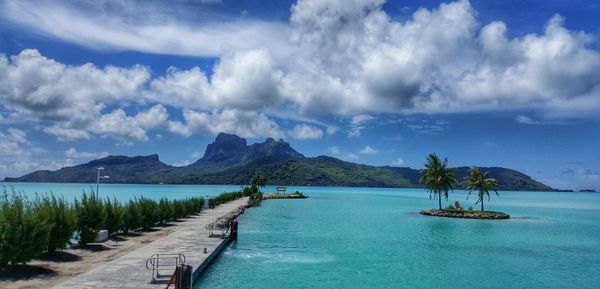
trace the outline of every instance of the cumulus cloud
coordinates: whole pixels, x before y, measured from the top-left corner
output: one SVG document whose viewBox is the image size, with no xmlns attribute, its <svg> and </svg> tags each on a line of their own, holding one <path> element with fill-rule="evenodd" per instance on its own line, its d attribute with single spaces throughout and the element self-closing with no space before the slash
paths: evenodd
<svg viewBox="0 0 600 289">
<path fill-rule="evenodd" d="M 318 139 L 322 138 L 324 132 L 320 129 L 306 124 L 299 124 L 295 126 L 293 130 L 289 132 L 289 134 L 292 138 L 299 139 Z"/>
<path fill-rule="evenodd" d="M 341 152 L 340 148 L 337 146 L 333 146 L 328 148 L 328 152 L 333 155 L 339 155 Z"/>
<path fill-rule="evenodd" d="M 405 164 L 404 160 L 400 158 L 398 158 L 392 161 L 392 165 L 401 167 L 402 166 L 406 165 Z"/>
<path fill-rule="evenodd" d="M 373 149 L 371 146 L 367 145 L 366 147 L 359 151 L 360 154 L 369 155 L 377 154 L 378 152 L 378 150 Z"/>
<path fill-rule="evenodd" d="M 81 152 L 76 150 L 76 149 L 72 147 L 65 151 L 65 156 L 70 159 L 85 158 L 89 159 L 92 158 L 102 158 L 107 156 L 110 154 L 107 152 L 96 153 L 90 152 Z"/>
<path fill-rule="evenodd" d="M 2 18 L 29 27 L 33 31 L 75 43 L 100 49 L 124 49 L 156 53 L 213 56 L 219 59 L 210 73 L 197 67 L 185 70 L 170 68 L 166 74 L 152 77 L 148 68 L 141 66 L 124 67 L 84 65 L 66 65 L 47 58 L 35 50 L 26 50 L 12 57 L 0 56 L 0 98 L 5 118 L 44 125 L 43 131 L 65 139 L 90 139 L 97 135 L 140 141 L 148 140 L 147 130 L 164 128 L 187 137 L 195 133 L 215 133 L 220 130 L 247 136 L 282 136 L 277 123 L 269 117 L 283 110 L 318 120 L 325 116 L 351 117 L 347 133 L 348 137 L 359 137 L 372 117 L 382 113 L 408 114 L 417 113 L 455 113 L 489 111 L 528 111 L 530 120 L 574 118 L 597 118 L 600 107 L 600 52 L 591 44 L 597 40 L 593 34 L 565 29 L 563 18 L 557 15 L 550 19 L 542 33 L 513 37 L 506 36 L 509 28 L 504 22 L 479 23 L 470 1 L 462 0 L 442 4 L 434 9 L 418 9 L 406 20 L 394 20 L 383 10 L 384 0 L 321 1 L 300 0 L 292 6 L 289 23 L 269 23 L 257 21 L 197 21 L 197 10 L 182 3 L 165 8 L 156 1 L 149 1 L 136 8 L 125 2 L 83 2 L 78 5 L 65 4 L 49 5 L 44 2 L 8 1 L 2 4 Z M 410 124 L 415 131 L 440 131 L 446 124 Z M 170 120 L 166 107 L 182 110 L 183 120 Z M 153 107 L 144 113 L 128 114 L 130 107 Z M 95 17 L 89 17 L 89 11 L 99 11 Z M 328 128 L 326 132 L 331 135 L 337 130 Z"/>
<path fill-rule="evenodd" d="M 13 128 L 9 128 L 6 132 L 0 132 L 0 157 L 13 157 L 26 156 L 31 154 L 30 149 L 26 147 L 29 143 L 26 138 L 26 133 L 21 130 Z"/>
<path fill-rule="evenodd" d="M 200 133 L 217 134 L 221 132 L 229 133 L 238 135 L 242 137 L 254 137 L 265 136 L 277 138 L 282 136 L 283 134 L 280 130 L 278 125 L 264 114 L 251 111 L 227 110 L 214 110 L 211 112 L 199 112 L 185 108 L 183 111 L 184 122 L 174 121 L 170 121 L 168 129 L 172 132 L 188 137 L 195 133 Z"/>
</svg>

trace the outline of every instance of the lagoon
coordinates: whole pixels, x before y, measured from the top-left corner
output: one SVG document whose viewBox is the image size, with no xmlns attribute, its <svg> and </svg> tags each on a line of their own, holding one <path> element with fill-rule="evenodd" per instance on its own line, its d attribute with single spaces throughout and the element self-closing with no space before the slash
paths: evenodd
<svg viewBox="0 0 600 289">
<path fill-rule="evenodd" d="M 486 208 L 510 213 L 512 219 L 499 221 L 483 220 L 449 219 L 418 215 L 418 210 L 435 207 L 437 202 L 430 200 L 426 191 L 419 189 L 349 188 L 312 187 L 291 187 L 287 190 L 298 189 L 311 197 L 303 200 L 267 200 L 259 207 L 248 210 L 239 220 L 239 241 L 228 247 L 197 283 L 196 288 L 439 288 L 454 287 L 507 288 L 597 288 L 600 278 L 596 273 L 600 263 L 600 194 L 590 193 L 535 192 L 500 192 L 500 198 L 492 197 Z M 141 195 L 152 199 L 215 195 L 225 191 L 237 190 L 240 186 L 146 185 L 101 184 L 100 196 L 113 196 L 122 201 Z M 9 184 L 29 195 L 51 191 L 72 199 L 96 184 L 69 184 L 16 183 Z M 464 207 L 474 205 L 475 199 L 467 200 L 465 191 L 454 191 L 447 204 L 459 200 Z"/>
</svg>

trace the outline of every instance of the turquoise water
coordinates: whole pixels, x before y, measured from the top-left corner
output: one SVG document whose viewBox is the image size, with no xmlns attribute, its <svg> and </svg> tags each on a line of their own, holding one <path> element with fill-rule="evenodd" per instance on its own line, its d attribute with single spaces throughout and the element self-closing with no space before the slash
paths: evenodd
<svg viewBox="0 0 600 289">
<path fill-rule="evenodd" d="M 195 288 L 444 288 L 452 287 L 478 288 L 597 288 L 600 281 L 600 222 L 600 193 L 501 192 L 501 198 L 493 197 L 486 209 L 508 212 L 514 218 L 504 221 L 466 220 L 429 217 L 418 215 L 420 209 L 436 207 L 437 202 L 429 199 L 425 191 L 417 189 L 331 188 L 290 188 L 289 190 L 299 189 L 311 197 L 305 200 L 267 200 L 261 207 L 249 209 L 240 219 L 239 241 L 230 245 L 201 278 Z M 135 185 L 101 184 L 100 196 L 113 196 L 122 201 L 141 195 L 155 200 L 164 196 L 173 199 L 193 196 L 211 196 L 227 191 L 237 190 L 240 186 L 156 185 Z M 11 186 L 30 195 L 52 191 L 72 199 L 96 184 L 58 184 L 16 183 Z M 446 204 L 459 200 L 464 207 L 473 206 L 474 200 L 465 201 L 465 192 L 457 190 Z"/>
<path fill-rule="evenodd" d="M 501 199 L 493 198 L 486 208 L 508 212 L 514 219 L 503 221 L 448 219 L 422 216 L 417 213 L 420 209 L 435 207 L 437 203 L 429 199 L 426 191 L 408 189 L 329 188 L 302 188 L 311 197 L 306 200 L 268 200 L 259 208 L 250 209 L 239 219 L 240 227 L 239 241 L 231 245 L 212 265 L 194 288 L 472 288 L 598 288 L 600 263 L 600 194 L 569 193 L 501 192 Z M 457 192 L 451 195 L 450 201 L 460 200 L 463 206 L 473 205 L 472 201 L 465 201 L 465 192 Z"/>
<path fill-rule="evenodd" d="M 171 199 L 179 199 L 189 197 L 208 197 L 215 196 L 224 192 L 236 191 L 240 189 L 240 186 L 234 185 L 149 185 L 127 184 L 101 184 L 99 188 L 99 196 L 103 198 L 107 197 L 114 198 L 120 201 L 127 201 L 132 198 L 143 196 L 151 199 L 158 200 L 163 197 Z M 35 196 L 35 194 L 43 194 L 50 193 L 59 194 L 63 196 L 68 200 L 81 197 L 83 192 L 89 193 L 96 190 L 96 184 L 64 183 L 0 183 L 0 190 L 3 186 L 10 192 L 12 187 L 17 191 L 24 192 L 29 196 Z"/>
</svg>

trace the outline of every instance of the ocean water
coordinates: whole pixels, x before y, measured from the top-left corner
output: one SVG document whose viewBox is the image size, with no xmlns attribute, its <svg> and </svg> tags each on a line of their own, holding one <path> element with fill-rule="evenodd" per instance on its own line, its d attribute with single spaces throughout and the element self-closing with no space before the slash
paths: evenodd
<svg viewBox="0 0 600 289">
<path fill-rule="evenodd" d="M 109 197 L 124 202 L 130 199 L 143 196 L 154 200 L 158 200 L 163 197 L 171 199 L 178 199 L 190 197 L 208 197 L 215 196 L 224 192 L 228 192 L 240 190 L 240 186 L 234 185 L 154 185 L 132 184 L 100 184 L 99 191 L 99 197 L 104 198 Z M 29 197 L 51 193 L 62 196 L 67 200 L 71 201 L 76 198 L 80 198 L 83 192 L 89 193 L 96 190 L 96 183 L 91 184 L 79 183 L 4 183 L 0 182 L 0 192 L 4 187 L 10 193 L 13 189 L 18 192 L 24 192 Z"/>
<path fill-rule="evenodd" d="M 451 219 L 422 216 L 417 211 L 437 207 L 437 201 L 430 200 L 426 191 L 418 189 L 344 188 L 312 187 L 288 187 L 289 191 L 298 189 L 311 197 L 304 200 L 266 200 L 260 207 L 249 209 L 239 219 L 240 225 L 239 240 L 228 247 L 215 261 L 196 284 L 195 288 L 447 288 L 598 288 L 600 278 L 600 193 L 519 192 L 500 192 L 500 198 L 493 196 L 486 209 L 508 212 L 513 219 L 499 221 Z M 239 186 L 159 185 L 137 185 L 101 184 L 100 196 L 113 196 L 122 201 L 142 195 L 154 199 L 165 197 L 173 199 L 195 196 L 212 196 L 227 191 L 238 190 Z M 31 196 L 52 191 L 69 199 L 79 196 L 83 190 L 89 191 L 95 184 L 4 183 Z M 444 205 L 460 201 L 463 207 L 474 206 L 474 199 L 466 200 L 465 191 L 455 191 Z"/>
<path fill-rule="evenodd" d="M 600 194 L 588 193 L 520 192 L 500 192 L 500 198 L 493 197 L 487 205 L 488 210 L 499 210 L 509 213 L 513 219 L 496 221 L 436 218 L 419 215 L 419 210 L 438 206 L 424 190 L 405 189 L 333 188 L 301 188 L 311 198 L 304 200 L 266 200 L 261 207 L 249 209 L 239 220 L 239 241 L 229 246 L 202 276 L 194 288 L 458 288 L 600 288 Z M 474 205 L 474 200 L 465 200 L 466 192 L 458 191 L 451 194 L 449 203 L 459 200 L 463 206 Z"/>
</svg>

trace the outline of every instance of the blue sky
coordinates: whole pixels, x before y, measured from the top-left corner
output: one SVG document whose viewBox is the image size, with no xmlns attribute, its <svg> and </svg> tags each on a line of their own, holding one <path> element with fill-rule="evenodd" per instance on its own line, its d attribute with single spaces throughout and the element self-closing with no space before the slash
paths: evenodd
<svg viewBox="0 0 600 289">
<path fill-rule="evenodd" d="M 93 1 L 0 1 L 0 177 L 21 175 L 36 169 L 53 169 L 85 162 L 108 154 L 139 155 L 157 153 L 165 163 L 180 165 L 196 161 L 219 131 L 235 133 L 257 143 L 267 137 L 283 138 L 305 156 L 329 155 L 365 164 L 421 167 L 428 152 L 448 157 L 451 165 L 501 166 L 516 169 L 557 188 L 600 188 L 600 22 L 598 1 L 385 1 L 381 0 L 275 1 L 182 0 L 169 2 Z"/>
</svg>

